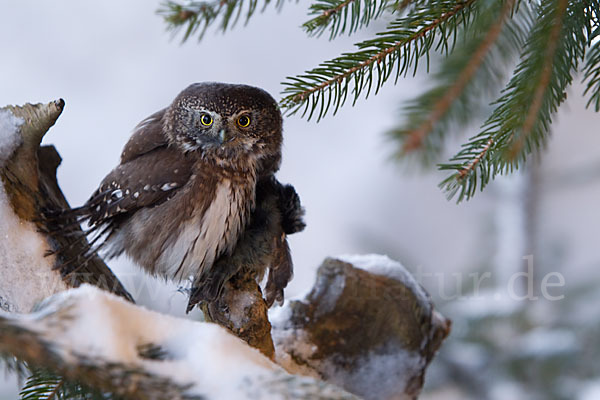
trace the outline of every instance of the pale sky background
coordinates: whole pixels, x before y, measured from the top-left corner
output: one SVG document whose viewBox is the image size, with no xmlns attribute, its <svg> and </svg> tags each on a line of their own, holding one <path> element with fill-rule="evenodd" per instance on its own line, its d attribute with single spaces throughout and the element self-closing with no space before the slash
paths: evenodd
<svg viewBox="0 0 600 400">
<path fill-rule="evenodd" d="M 256 15 L 245 28 L 241 24 L 225 35 L 209 31 L 202 42 L 191 40 L 181 46 L 179 37 L 172 39 L 160 17 L 154 14 L 160 2 L 144 0 L 88 2 L 71 0 L 60 1 L 4 0 L 0 2 L 0 105 L 47 101 L 63 97 L 67 103 L 63 114 L 45 138 L 45 143 L 54 144 L 63 158 L 58 180 L 71 205 L 81 205 L 118 161 L 119 155 L 134 126 L 142 119 L 169 104 L 175 95 L 192 82 L 217 81 L 244 83 L 262 87 L 279 100 L 284 77 L 300 73 L 333 56 L 352 49 L 352 44 L 370 33 L 330 41 L 308 38 L 299 27 L 306 19 L 306 4 L 286 4 L 279 14 L 270 8 L 264 15 Z M 387 253 L 412 270 L 455 272 L 473 269 L 490 257 L 497 205 L 503 201 L 495 184 L 472 201 L 458 205 L 448 201 L 436 185 L 445 177 L 440 173 L 417 173 L 390 160 L 393 147 L 383 133 L 393 125 L 402 100 L 418 92 L 423 83 L 413 79 L 404 79 L 395 87 L 391 81 L 376 97 L 342 109 L 335 118 L 329 117 L 317 124 L 296 116 L 285 119 L 283 164 L 278 179 L 294 185 L 306 209 L 307 230 L 290 237 L 296 275 L 285 295 L 289 298 L 305 292 L 313 282 L 315 269 L 326 256 L 350 253 Z M 600 221 L 596 208 L 600 201 L 598 115 L 584 108 L 581 86 L 570 91 L 568 104 L 561 111 L 541 167 L 541 195 L 538 231 L 542 249 L 554 249 L 562 254 L 560 267 L 569 283 L 583 280 L 600 265 L 597 244 Z M 185 300 L 173 287 L 154 282 L 164 296 L 146 302 L 151 307 L 181 315 Z M 127 283 L 145 279 L 142 271 L 129 267 L 126 259 L 110 263 Z M 597 172 L 587 182 L 564 185 L 574 178 L 568 171 L 588 170 L 593 164 Z M 0 385 L 0 398 L 15 397 L 14 381 Z M 431 292 L 436 292 L 436 281 L 422 282 Z M 556 176 L 567 173 L 562 181 Z"/>
</svg>

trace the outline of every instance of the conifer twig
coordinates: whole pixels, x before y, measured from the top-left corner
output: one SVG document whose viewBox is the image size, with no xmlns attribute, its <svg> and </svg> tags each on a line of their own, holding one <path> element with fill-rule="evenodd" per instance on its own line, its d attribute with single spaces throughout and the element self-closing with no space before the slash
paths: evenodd
<svg viewBox="0 0 600 400">
<path fill-rule="evenodd" d="M 337 6 L 333 8 L 324 11 L 321 15 L 322 17 L 327 18 L 331 16 L 331 15 L 339 12 L 348 5 L 357 0 L 345 0 Z"/>
<path fill-rule="evenodd" d="M 463 179 L 466 176 L 478 165 L 481 160 L 487 153 L 494 142 L 494 138 L 489 138 L 488 142 L 480 152 L 473 159 L 467 166 L 462 169 L 458 171 L 459 179 Z"/>
<path fill-rule="evenodd" d="M 542 108 L 544 96 L 549 85 L 554 66 L 554 59 L 558 47 L 559 39 L 563 24 L 563 18 L 567 9 L 568 4 L 568 0 L 557 0 L 558 2 L 556 10 L 555 23 L 550 33 L 544 61 L 543 67 L 539 81 L 536 87 L 531 106 L 528 111 L 520 134 L 517 139 L 511 146 L 508 153 L 508 158 L 513 161 L 522 151 L 526 138 L 530 135 L 537 120 L 541 108 Z"/>
<path fill-rule="evenodd" d="M 365 68 L 376 62 L 380 62 L 387 56 L 401 47 L 419 38 L 424 37 L 426 33 L 436 28 L 444 21 L 452 17 L 462 9 L 472 4 L 475 0 L 466 0 L 468 1 L 456 5 L 455 9 L 439 18 L 410 37 L 407 40 L 399 41 L 375 54 L 371 57 L 355 66 L 312 88 L 308 89 L 293 96 L 291 100 L 296 102 L 304 100 L 311 94 L 317 91 L 324 89 L 334 83 L 339 82 L 347 78 L 357 71 Z"/>
<path fill-rule="evenodd" d="M 184 42 L 189 39 L 192 35 L 199 31 L 198 39 L 201 40 L 209 27 L 215 23 L 221 17 L 219 27 L 224 33 L 228 28 L 236 25 L 245 8 L 245 24 L 254 14 L 258 5 L 258 0 L 229 0 L 195 1 L 167 0 L 162 3 L 157 13 L 162 16 L 167 24 L 167 28 L 177 33 L 181 29 L 185 30 L 182 40 Z M 271 2 L 275 2 L 278 9 L 283 3 L 283 0 L 264 0 L 264 4 L 261 11 L 264 11 Z"/>
<path fill-rule="evenodd" d="M 319 36 L 329 27 L 330 33 L 329 38 L 330 40 L 334 38 L 345 31 L 349 34 L 353 33 L 360 28 L 365 27 L 373 20 L 381 16 L 384 10 L 389 9 L 394 12 L 400 9 L 398 4 L 399 0 L 318 0 L 310 6 L 311 14 L 316 16 L 303 24 L 303 27 L 308 34 L 312 36 Z M 389 8 L 388 3 L 393 3 L 395 7 Z"/>
<path fill-rule="evenodd" d="M 53 400 L 56 395 L 57 395 L 59 391 L 65 383 L 64 378 L 60 378 L 56 385 L 48 397 L 48 400 Z"/>
<path fill-rule="evenodd" d="M 377 48 L 379 42 L 383 43 L 388 37 L 381 36 L 381 38 L 361 43 L 357 45 L 362 50 L 355 54 L 347 54 L 325 63 L 319 68 L 314 69 L 297 78 L 290 78 L 293 82 L 285 83 L 288 87 L 283 92 L 289 94 L 281 100 L 282 107 L 288 109 L 290 114 L 295 113 L 303 103 L 307 103 L 314 96 L 310 117 L 320 101 L 321 105 L 320 119 L 327 111 L 331 100 L 332 88 L 335 84 L 336 106 L 336 111 L 347 91 L 346 87 L 336 88 L 344 82 L 349 83 L 351 76 L 355 78 L 354 96 L 356 100 L 364 87 L 371 88 L 373 68 L 377 67 L 379 79 L 376 86 L 377 90 L 389 76 L 394 64 L 398 63 L 398 75 L 405 71 L 411 63 L 416 63 L 416 58 L 423 55 L 425 50 L 415 51 L 415 59 L 406 54 L 404 59 L 400 62 L 399 57 L 389 59 L 387 58 L 419 39 L 424 41 L 424 48 L 428 49 L 432 46 L 433 38 L 427 38 L 427 34 L 437 28 L 442 29 L 442 24 L 472 5 L 477 0 L 465 0 L 453 5 L 451 9 L 432 20 L 411 34 L 385 47 Z M 402 29 L 400 36 L 407 34 L 406 28 L 397 27 L 398 32 Z M 324 95 L 325 89 L 330 91 L 327 101 Z M 368 74 L 365 80 L 364 74 Z M 305 82 L 303 78 L 309 78 Z M 443 31 L 447 35 L 451 34 Z"/>
<path fill-rule="evenodd" d="M 539 3 L 536 20 L 521 54 L 521 60 L 501 97 L 495 102 L 497 106 L 484 124 L 481 132 L 470 139 L 452 159 L 452 163 L 439 165 L 440 170 L 455 170 L 453 174 L 440 184 L 450 198 L 459 192 L 457 201 L 471 198 L 478 187 L 482 190 L 495 176 L 515 171 L 525 159 L 528 154 L 540 148 L 547 138 L 553 115 L 565 98 L 565 91 L 571 83 L 579 63 L 584 57 L 594 28 L 592 1 L 570 2 L 566 0 L 549 0 Z"/>
<path fill-rule="evenodd" d="M 418 128 L 409 132 L 402 148 L 402 153 L 408 153 L 421 147 L 425 138 L 431 131 L 433 127 L 446 113 L 450 107 L 469 82 L 477 70 L 482 64 L 486 56 L 497 39 L 501 32 L 503 27 L 515 4 L 515 0 L 507 0 L 504 4 L 500 15 L 497 21 L 488 31 L 486 36 L 480 45 L 464 68 L 455 82 L 434 105 L 432 110 L 429 115 Z"/>
</svg>

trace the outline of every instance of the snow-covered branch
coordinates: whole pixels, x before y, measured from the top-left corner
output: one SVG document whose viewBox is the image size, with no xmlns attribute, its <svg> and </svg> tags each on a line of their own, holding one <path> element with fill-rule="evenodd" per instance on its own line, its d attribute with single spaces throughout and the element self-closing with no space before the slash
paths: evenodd
<svg viewBox="0 0 600 400">
<path fill-rule="evenodd" d="M 150 311 L 90 285 L 84 286 L 55 295 L 42 304 L 38 311 L 23 316 L 0 312 L 0 352 L 7 353 L 38 366 L 49 368 L 68 378 L 125 398 L 153 400 L 174 399 L 357 399 L 342 390 L 313 378 L 291 375 L 218 325 L 177 318 Z"/>
<path fill-rule="evenodd" d="M 62 160 L 52 145 L 40 147 L 41 140 L 60 115 L 64 107 L 64 100 L 60 100 L 45 104 L 27 104 L 23 106 L 10 106 L 0 109 L 0 222 L 0 283 L 0 309 L 16 312 L 29 312 L 36 303 L 57 292 L 86 283 L 97 285 L 130 299 L 129 295 L 114 275 L 98 256 L 76 269 L 68 266 L 61 260 L 47 254 L 67 245 L 72 239 L 62 236 L 43 233 L 52 231 L 51 222 L 42 218 L 42 210 L 70 208 L 56 182 L 56 169 Z M 80 253 L 84 243 L 80 242 L 63 253 L 63 257 Z"/>
</svg>

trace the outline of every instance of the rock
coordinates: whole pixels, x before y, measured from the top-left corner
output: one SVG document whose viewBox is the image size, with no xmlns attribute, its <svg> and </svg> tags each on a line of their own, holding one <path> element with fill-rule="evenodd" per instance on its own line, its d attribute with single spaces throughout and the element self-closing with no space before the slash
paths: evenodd
<svg viewBox="0 0 600 400">
<path fill-rule="evenodd" d="M 305 299 L 289 302 L 272 320 L 277 362 L 291 372 L 320 377 L 366 399 L 415 399 L 422 388 L 426 368 L 450 330 L 450 322 L 434 310 L 430 297 L 402 265 L 384 256 L 368 255 L 326 259 L 319 268 L 315 285 Z"/>
</svg>

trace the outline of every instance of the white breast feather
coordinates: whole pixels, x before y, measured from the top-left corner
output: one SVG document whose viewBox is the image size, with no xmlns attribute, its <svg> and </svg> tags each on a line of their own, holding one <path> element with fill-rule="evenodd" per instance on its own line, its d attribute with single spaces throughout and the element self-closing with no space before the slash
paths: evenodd
<svg viewBox="0 0 600 400">
<path fill-rule="evenodd" d="M 217 187 L 214 200 L 203 215 L 196 216 L 184 226 L 176 241 L 163 252 L 158 263 L 159 269 L 163 271 L 174 280 L 181 280 L 199 273 L 198 267 L 204 268 L 212 266 L 217 256 L 226 251 L 231 251 L 237 240 L 243 223 L 241 213 L 239 200 L 242 196 L 236 190 L 232 190 L 230 182 L 226 180 Z"/>
</svg>

